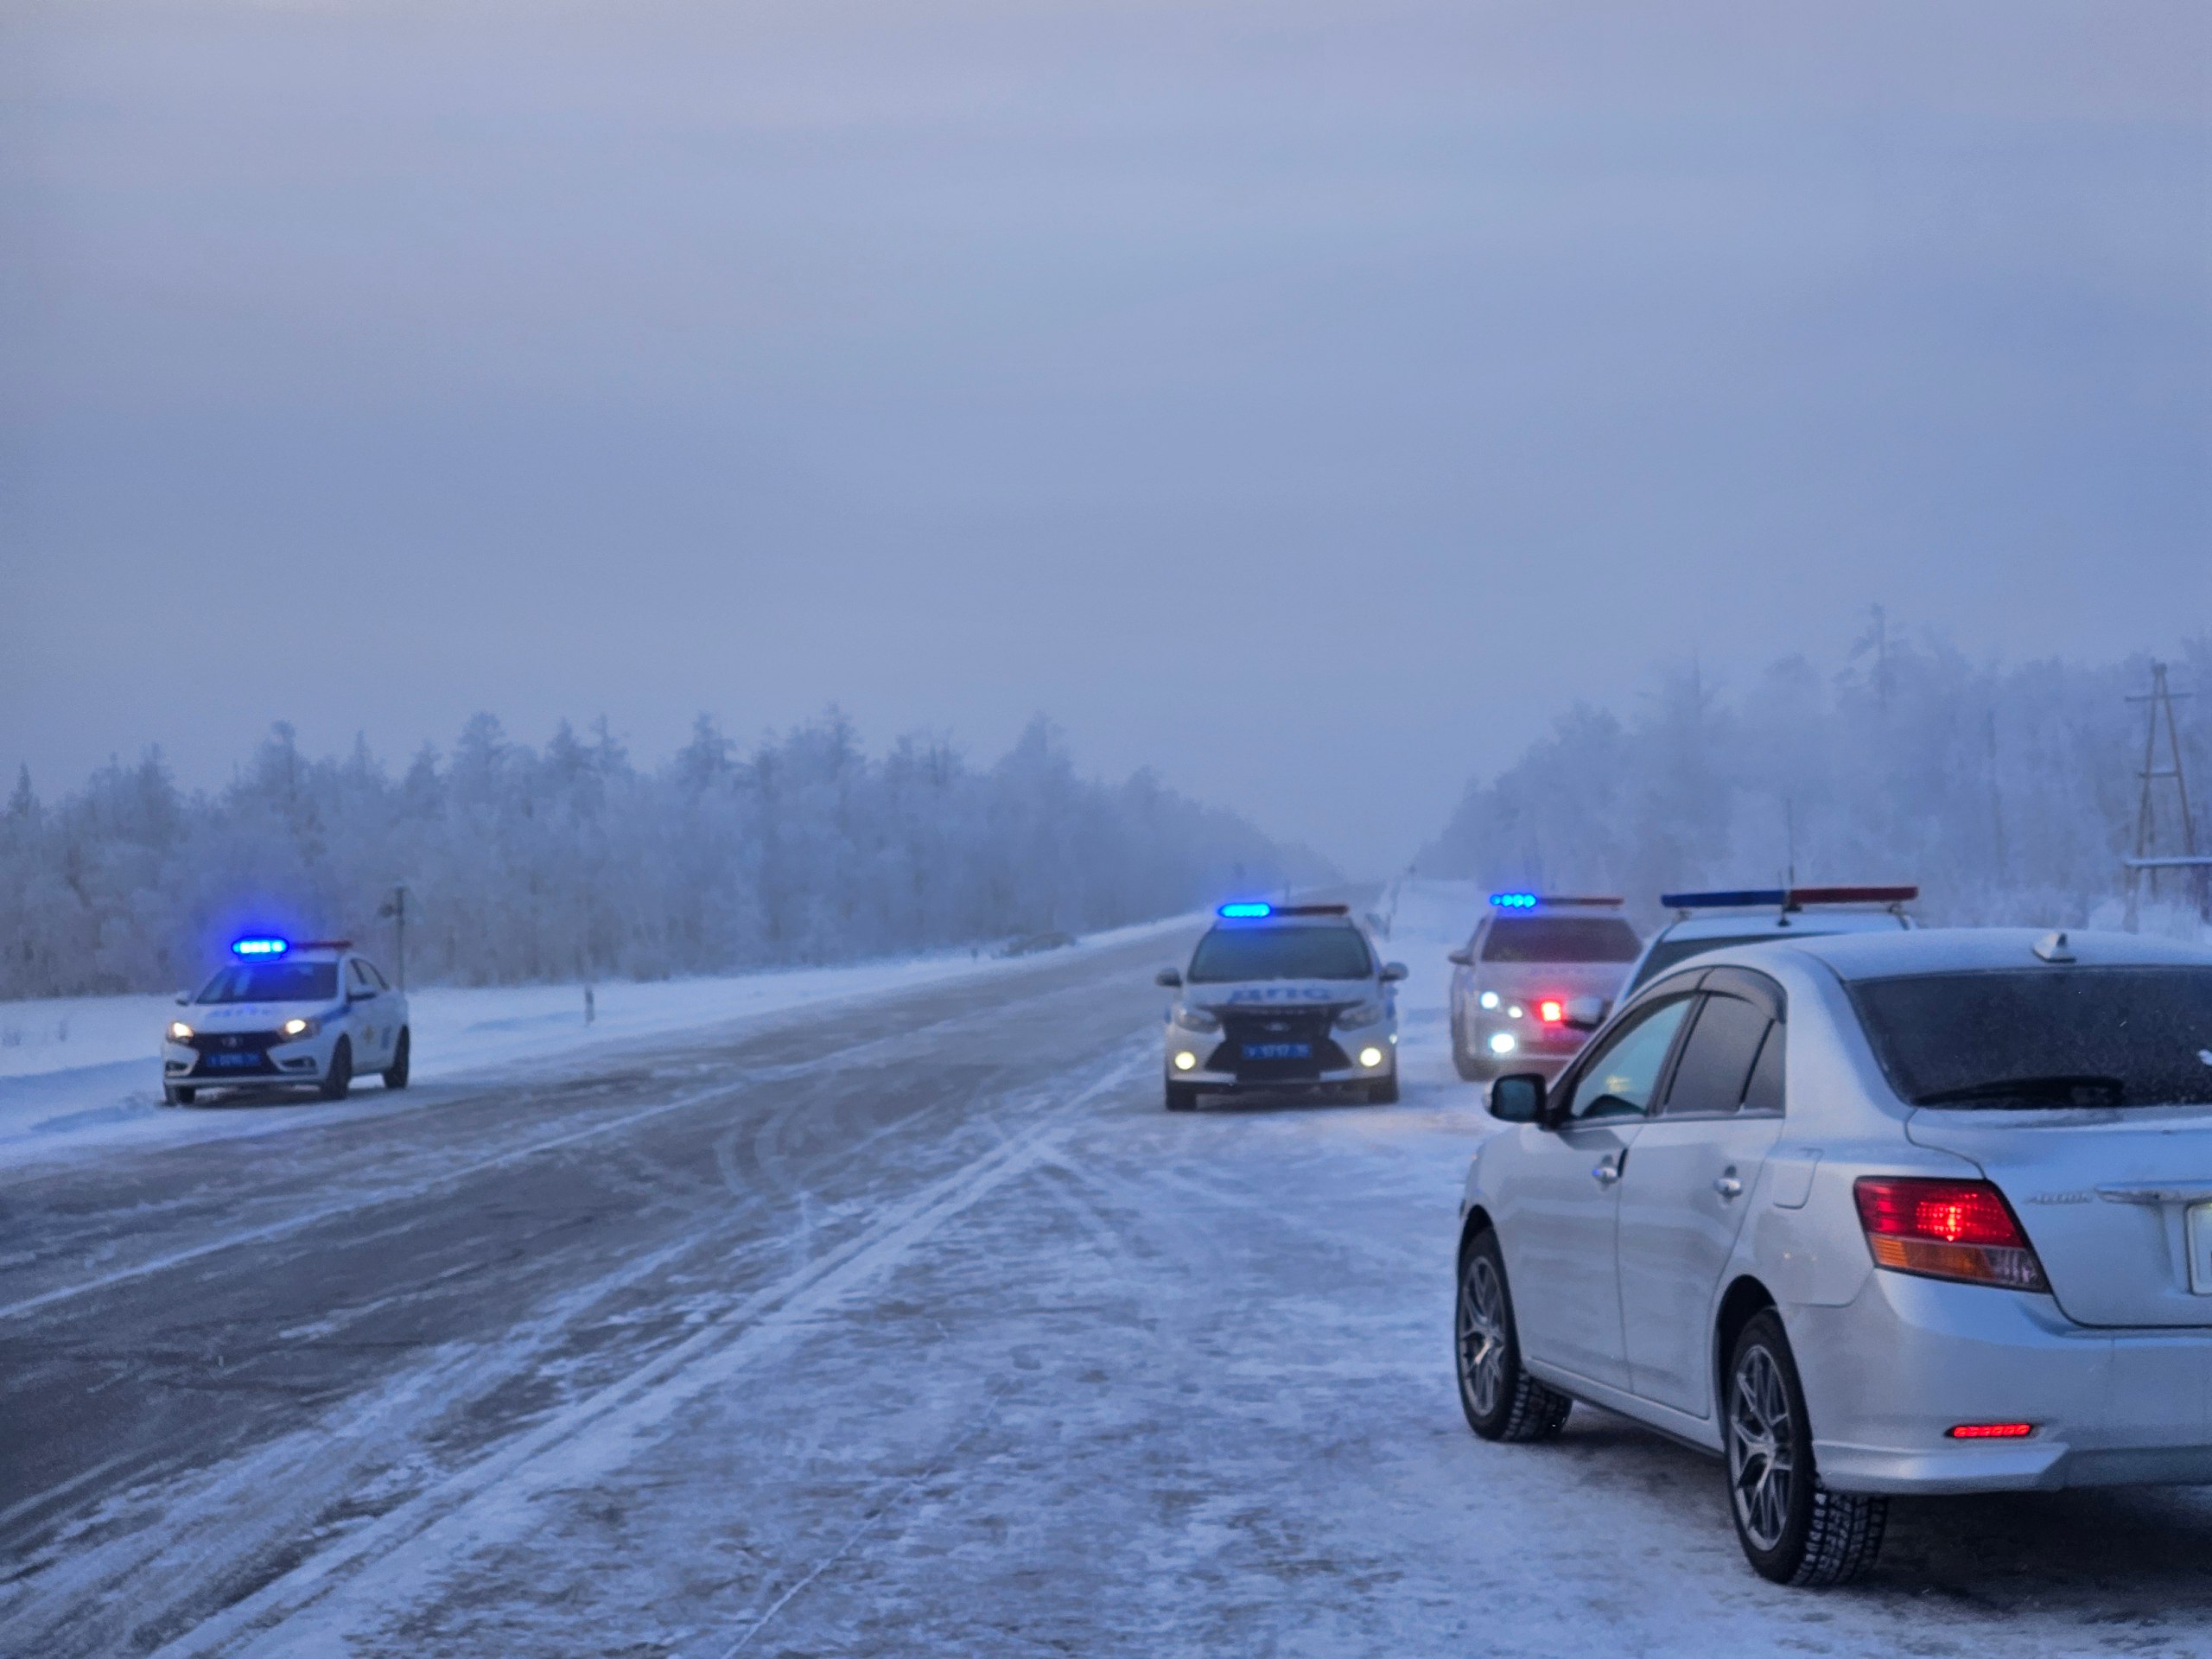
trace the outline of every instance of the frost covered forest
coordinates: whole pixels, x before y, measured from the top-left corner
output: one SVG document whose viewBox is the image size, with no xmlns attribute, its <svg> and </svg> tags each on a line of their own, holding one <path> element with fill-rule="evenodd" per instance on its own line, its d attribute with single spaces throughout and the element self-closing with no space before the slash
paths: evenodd
<svg viewBox="0 0 2212 1659">
<path fill-rule="evenodd" d="M 1779 883 L 1791 862 L 1803 884 L 1918 881 L 1928 921 L 2083 923 L 2121 891 L 2120 857 L 2133 848 L 2146 709 L 2125 699 L 2150 687 L 2150 658 L 2091 667 L 2051 660 L 2007 666 L 1975 663 L 1937 639 L 1903 639 L 1878 626 L 1836 673 L 1795 655 L 1732 683 L 1683 666 L 1664 672 L 1630 714 L 1578 706 L 1497 778 L 1472 782 L 1445 830 L 1418 861 L 1424 874 L 1472 877 L 1491 884 L 1622 892 L 1649 925 L 1663 889 Z M 2212 847 L 2212 639 L 2200 637 L 2168 665 L 2177 720 L 2202 851 Z M 2162 851 L 2179 851 L 2178 823 L 2170 785 L 2158 785 Z M 2179 907 L 2187 877 L 2167 874 L 2162 892 Z"/>
<path fill-rule="evenodd" d="M 1050 724 L 1039 720 L 995 765 L 976 766 L 944 741 L 908 737 L 871 756 L 849 722 L 835 712 L 743 754 L 705 717 L 666 766 L 641 769 L 601 724 L 586 739 L 564 724 L 542 749 L 511 741 L 490 715 L 471 720 L 448 756 L 426 747 L 397 778 L 361 743 L 343 760 L 308 757 L 280 724 L 225 789 L 183 792 L 157 754 L 103 769 L 76 793 L 45 804 L 22 777 L 0 819 L 0 997 L 170 989 L 197 980 L 237 930 L 356 938 L 389 958 L 391 924 L 378 917 L 395 880 L 408 883 L 409 973 L 415 982 L 494 983 L 589 977 L 651 977 L 990 943 L 1029 932 L 1096 929 L 1179 912 L 1235 886 L 1262 889 L 1328 874 L 1313 855 L 1280 848 L 1235 815 L 1192 803 L 1141 772 L 1118 785 L 1082 779 Z"/>
</svg>

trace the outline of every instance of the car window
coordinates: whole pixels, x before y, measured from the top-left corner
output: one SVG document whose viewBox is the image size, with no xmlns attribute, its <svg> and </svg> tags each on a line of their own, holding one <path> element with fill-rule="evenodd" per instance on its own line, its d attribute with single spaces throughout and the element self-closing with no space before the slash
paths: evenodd
<svg viewBox="0 0 2212 1659">
<path fill-rule="evenodd" d="M 197 1002 L 327 1002 L 338 995 L 338 964 L 334 962 L 243 962 L 226 969 L 201 988 Z"/>
<path fill-rule="evenodd" d="M 349 964 L 351 982 L 353 988 L 373 995 L 375 988 L 368 976 L 364 963 L 359 959 L 353 959 Z"/>
<path fill-rule="evenodd" d="M 1606 1043 L 1582 1068 L 1567 1109 L 1569 1120 L 1643 1116 L 1648 1111 L 1671 1045 L 1692 1004 L 1689 998 L 1663 1002 L 1633 1017 L 1633 1022 L 1607 1039 Z"/>
<path fill-rule="evenodd" d="M 1486 962 L 1540 963 L 1626 963 L 1635 961 L 1642 944 L 1633 928 L 1619 918 L 1581 916 L 1500 916 L 1493 918 L 1480 957 Z"/>
<path fill-rule="evenodd" d="M 1193 984 L 1282 979 L 1353 980 L 1370 977 L 1376 969 L 1363 936 L 1353 927 L 1321 925 L 1265 926 L 1262 927 L 1216 927 L 1201 938 L 1185 978 Z"/>
<path fill-rule="evenodd" d="M 1666 1116 L 1729 1114 L 1736 1112 L 1744 1101 L 1751 1073 L 1772 1021 L 1765 1010 L 1734 995 L 1714 995 L 1703 997 L 1669 1083 L 1663 1111 Z"/>
<path fill-rule="evenodd" d="M 1770 1023 L 1751 1075 L 1741 1109 L 1745 1114 L 1782 1115 L 1785 1109 L 1783 1084 L 1786 1027 L 1780 1020 Z"/>
<path fill-rule="evenodd" d="M 364 959 L 357 959 L 357 965 L 365 975 L 372 987 L 379 991 L 391 989 L 389 982 L 376 966 Z"/>
</svg>

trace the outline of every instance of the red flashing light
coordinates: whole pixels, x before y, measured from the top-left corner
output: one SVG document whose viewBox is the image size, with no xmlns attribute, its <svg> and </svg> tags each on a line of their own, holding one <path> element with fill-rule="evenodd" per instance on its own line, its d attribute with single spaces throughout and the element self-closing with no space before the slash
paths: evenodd
<svg viewBox="0 0 2212 1659">
<path fill-rule="evenodd" d="M 1956 1440 L 1996 1439 L 2017 1439 L 2029 1437 L 2033 1432 L 2033 1424 L 2023 1422 L 1965 1424 L 1954 1426 L 1947 1431 L 1948 1437 Z"/>
<path fill-rule="evenodd" d="M 2032 1247 L 1999 1191 L 1989 1182 L 1919 1178 L 1866 1177 L 1856 1182 L 1853 1193 L 1875 1265 L 1913 1274 L 2037 1291 L 2049 1287 Z"/>
<path fill-rule="evenodd" d="M 1564 1021 L 1564 1006 L 1560 1001 L 1554 999 L 1545 999 L 1538 1003 L 1537 1009 L 1540 1020 L 1546 1024 L 1558 1024 Z"/>
</svg>

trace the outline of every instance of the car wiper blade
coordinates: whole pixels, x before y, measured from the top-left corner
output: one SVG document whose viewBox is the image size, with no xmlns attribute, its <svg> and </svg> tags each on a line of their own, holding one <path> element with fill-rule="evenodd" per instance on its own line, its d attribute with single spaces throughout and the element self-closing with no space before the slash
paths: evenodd
<svg viewBox="0 0 2212 1659">
<path fill-rule="evenodd" d="M 2122 1104 L 2126 1085 L 2123 1078 L 2106 1074 L 2054 1074 L 1996 1080 L 1931 1092 L 1916 1096 L 1913 1104 L 1923 1106 L 2015 1099 L 2026 1099 L 2060 1104 L 2111 1105 Z M 2082 1095 L 2094 1095 L 2094 1099 L 2082 1099 Z"/>
</svg>

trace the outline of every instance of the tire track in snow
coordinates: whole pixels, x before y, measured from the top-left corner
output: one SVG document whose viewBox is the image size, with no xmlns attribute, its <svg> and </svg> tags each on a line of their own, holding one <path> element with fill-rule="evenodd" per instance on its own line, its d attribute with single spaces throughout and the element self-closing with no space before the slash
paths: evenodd
<svg viewBox="0 0 2212 1659">
<path fill-rule="evenodd" d="M 342 1649 L 359 1599 L 380 1605 L 425 1587 L 451 1563 L 531 1526 L 532 1501 L 552 1491 L 587 1484 L 626 1462 L 675 1412 L 700 1394 L 728 1382 L 798 1335 L 811 1320 L 891 1272 L 928 1238 L 982 1198 L 1047 1159 L 1085 1105 L 1126 1084 L 1149 1064 L 1150 1040 L 1139 1040 L 1124 1058 L 1017 1135 L 890 1207 L 880 1221 L 817 1262 L 753 1294 L 683 1342 L 401 1505 L 161 1649 L 157 1659 L 175 1659 L 226 1651 L 276 1656 Z"/>
</svg>

